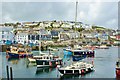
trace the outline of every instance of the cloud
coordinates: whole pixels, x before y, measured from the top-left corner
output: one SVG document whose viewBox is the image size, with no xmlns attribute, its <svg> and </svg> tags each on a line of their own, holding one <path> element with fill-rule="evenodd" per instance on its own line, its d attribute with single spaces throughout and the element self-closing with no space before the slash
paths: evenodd
<svg viewBox="0 0 120 80">
<path fill-rule="evenodd" d="M 2 5 L 3 10 L 2 11 L 3 22 L 14 22 L 21 21 L 19 22 L 26 21 L 35 21 L 52 20 L 62 20 L 75 21 L 75 2 L 3 2 Z M 118 7 L 117 2 L 101 2 L 98 0 L 97 1 L 91 2 L 78 2 L 78 13 L 77 20 L 86 24 L 94 24 L 107 27 L 108 28 L 113 28 L 113 25 L 116 29 L 117 27 L 117 22 L 118 14 L 117 16 L 118 10 L 117 12 Z M 89 0 L 92 1 L 94 0 Z"/>
</svg>

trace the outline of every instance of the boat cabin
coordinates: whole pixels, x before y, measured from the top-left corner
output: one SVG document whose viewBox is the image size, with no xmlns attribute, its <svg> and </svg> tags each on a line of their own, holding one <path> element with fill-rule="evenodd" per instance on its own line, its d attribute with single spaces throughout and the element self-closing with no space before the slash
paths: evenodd
<svg viewBox="0 0 120 80">
<path fill-rule="evenodd" d="M 43 55 L 41 56 L 35 56 L 32 58 L 37 59 L 46 60 L 50 60 L 54 59 L 53 56 L 54 55 Z"/>
<path fill-rule="evenodd" d="M 76 55 L 80 56 L 89 55 L 94 55 L 94 51 L 92 50 L 74 50 L 72 51 L 74 56 L 78 56 Z"/>
</svg>

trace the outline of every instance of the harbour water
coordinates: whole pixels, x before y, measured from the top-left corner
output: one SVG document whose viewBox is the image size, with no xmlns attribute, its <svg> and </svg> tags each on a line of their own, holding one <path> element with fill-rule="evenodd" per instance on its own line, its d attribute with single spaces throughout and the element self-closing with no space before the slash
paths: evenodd
<svg viewBox="0 0 120 80">
<path fill-rule="evenodd" d="M 76 76 L 60 76 L 60 74 L 57 68 L 38 69 L 37 68 L 37 67 L 33 65 L 35 64 L 28 64 L 28 62 L 27 58 L 17 59 L 10 59 L 6 58 L 6 54 L 5 52 L 1 52 L 0 55 L 0 59 L 3 59 L 1 60 L 0 60 L 0 64 L 2 64 L 2 66 L 0 66 L 0 69 L 2 69 L 0 73 L 0 75 L 4 78 L 6 78 L 6 65 L 8 65 L 8 66 L 13 68 L 13 77 L 16 78 L 59 78 L 63 77 L 72 78 L 82 78 L 80 77 L 85 78 L 114 78 L 116 77 L 115 70 L 116 62 L 118 55 L 118 47 L 111 47 L 108 49 L 96 49 L 95 52 L 95 57 L 93 58 L 87 58 L 83 60 L 90 62 L 93 61 L 94 63 L 95 69 L 94 67 L 95 71 L 92 72 L 81 76 L 82 75 Z M 64 56 L 63 53 L 63 48 L 59 48 L 59 51 L 54 53 L 57 54 L 62 58 L 63 58 L 63 61 L 67 64 L 65 65 L 69 65 L 72 61 L 72 60 L 70 56 Z M 34 56 L 39 54 L 39 51 L 33 51 Z"/>
</svg>

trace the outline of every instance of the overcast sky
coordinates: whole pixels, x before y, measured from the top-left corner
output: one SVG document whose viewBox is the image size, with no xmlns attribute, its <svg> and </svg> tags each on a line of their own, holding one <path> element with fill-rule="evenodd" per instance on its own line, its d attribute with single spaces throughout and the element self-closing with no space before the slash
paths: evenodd
<svg viewBox="0 0 120 80">
<path fill-rule="evenodd" d="M 75 19 L 75 2 L 3 2 L 2 5 L 2 21 L 3 23 L 8 22 L 14 22 L 35 21 L 52 20 L 61 20 L 74 21 Z M 93 24 L 106 27 L 108 28 L 117 29 L 118 27 L 118 2 L 78 2 L 78 12 L 77 21 L 78 21 L 82 22 L 86 24 Z"/>
</svg>

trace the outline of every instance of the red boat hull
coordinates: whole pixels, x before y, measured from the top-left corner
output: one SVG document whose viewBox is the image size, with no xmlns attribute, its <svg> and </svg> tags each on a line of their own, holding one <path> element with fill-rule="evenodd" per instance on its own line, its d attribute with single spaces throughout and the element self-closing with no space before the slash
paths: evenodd
<svg viewBox="0 0 120 80">
<path fill-rule="evenodd" d="M 116 78 L 120 78 L 120 68 L 116 68 Z"/>
</svg>

